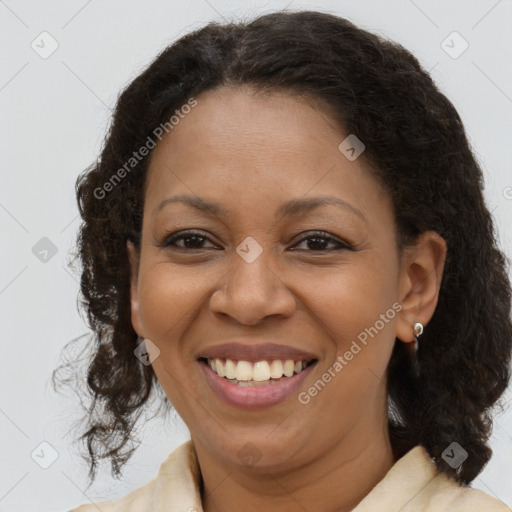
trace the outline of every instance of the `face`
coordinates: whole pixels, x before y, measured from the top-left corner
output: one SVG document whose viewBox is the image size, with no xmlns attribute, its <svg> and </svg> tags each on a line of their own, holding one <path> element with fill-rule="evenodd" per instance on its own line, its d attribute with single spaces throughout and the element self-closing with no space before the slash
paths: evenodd
<svg viewBox="0 0 512 512">
<path fill-rule="evenodd" d="M 155 148 L 148 173 L 140 255 L 129 245 L 132 262 L 132 323 L 138 334 L 154 343 L 161 352 L 152 364 L 161 386 L 188 427 L 195 442 L 229 464 L 244 465 L 244 449 L 265 469 L 285 469 L 300 465 L 344 443 L 347 453 L 358 450 L 377 431 L 383 431 L 387 416 L 385 373 L 400 322 L 401 276 L 391 201 L 359 159 L 351 161 L 337 148 L 347 135 L 326 113 L 303 98 L 283 93 L 259 94 L 249 89 L 223 88 L 196 96 L 197 104 Z M 264 379 L 244 385 L 228 382 L 209 367 L 208 355 L 234 370 L 236 378 Z M 303 361 L 294 376 L 268 379 L 268 371 L 280 373 L 279 360 Z M 199 204 L 170 199 L 187 195 Z M 199 200 L 214 205 L 204 210 Z"/>
</svg>

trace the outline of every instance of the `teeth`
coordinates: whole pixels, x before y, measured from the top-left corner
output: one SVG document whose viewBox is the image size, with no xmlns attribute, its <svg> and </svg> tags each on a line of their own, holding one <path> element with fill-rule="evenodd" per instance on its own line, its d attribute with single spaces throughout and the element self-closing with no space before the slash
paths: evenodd
<svg viewBox="0 0 512 512">
<path fill-rule="evenodd" d="M 283 366 L 283 370 L 284 374 L 286 377 L 290 377 L 293 376 L 294 372 L 295 365 L 293 360 L 286 360 Z"/>
<path fill-rule="evenodd" d="M 253 363 L 248 361 L 237 361 L 229 359 L 222 359 L 216 358 L 214 359 L 208 359 L 207 361 L 212 370 L 220 376 L 230 380 L 237 380 L 239 383 L 252 381 L 257 382 L 271 381 L 271 379 L 280 379 L 283 377 L 288 378 L 301 372 L 307 365 L 307 361 L 281 360 L 276 360 L 268 361 L 264 360 Z"/>
<path fill-rule="evenodd" d="M 266 381 L 270 379 L 270 367 L 268 361 L 260 361 L 255 363 L 252 372 L 252 380 L 257 381 Z"/>
<path fill-rule="evenodd" d="M 211 368 L 221 377 L 225 377 L 226 373 L 225 366 L 220 359 L 217 358 L 214 360 L 215 362 L 216 369 Z"/>
<path fill-rule="evenodd" d="M 251 363 L 246 361 L 239 361 L 236 367 L 235 374 L 235 378 L 240 381 L 247 381 L 252 380 L 253 372 Z"/>
<path fill-rule="evenodd" d="M 236 377 L 236 366 L 233 360 L 227 359 L 225 365 L 225 377 L 228 379 L 235 379 Z"/>
<path fill-rule="evenodd" d="M 282 361 L 278 360 L 275 360 L 270 363 L 270 377 L 273 378 L 281 378 L 283 374 L 283 365 Z"/>
</svg>

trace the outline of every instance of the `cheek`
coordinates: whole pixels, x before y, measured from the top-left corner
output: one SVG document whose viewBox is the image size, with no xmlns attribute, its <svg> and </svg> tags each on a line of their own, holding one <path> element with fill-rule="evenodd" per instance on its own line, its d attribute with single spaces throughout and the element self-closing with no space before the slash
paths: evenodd
<svg viewBox="0 0 512 512">
<path fill-rule="evenodd" d="M 155 340 L 167 345 L 179 340 L 182 331 L 195 313 L 197 308 L 200 307 L 206 296 L 209 285 L 208 281 L 199 277 L 206 277 L 207 272 L 201 272 L 168 263 L 159 263 L 141 270 L 139 295 L 140 299 L 140 315 L 144 330 L 149 339 L 153 336 Z"/>
<path fill-rule="evenodd" d="M 358 418 L 365 416 L 370 409 L 379 409 L 385 387 L 385 373 L 395 341 L 396 304 L 384 277 L 379 272 L 360 274 L 354 271 L 346 275 L 331 279 L 325 293 L 317 293 L 313 299 L 319 304 L 314 310 L 317 323 L 329 337 L 331 347 L 326 356 L 311 387 L 301 391 L 307 394 L 306 399 L 310 399 L 311 417 L 321 418 L 322 425 L 328 416 L 332 423 L 347 429 Z"/>
<path fill-rule="evenodd" d="M 198 314 L 198 310 L 202 305 L 208 285 L 206 280 L 198 279 L 198 271 L 167 263 L 148 263 L 145 267 L 141 267 L 139 295 L 140 301 L 140 316 L 146 337 L 158 346 L 160 354 L 152 363 L 153 369 L 164 392 L 186 423 L 194 421 L 189 414 L 190 405 L 199 401 L 199 395 L 194 381 L 191 377 L 193 365 L 197 363 L 184 348 L 186 335 Z"/>
<path fill-rule="evenodd" d="M 340 351 L 346 350 L 353 339 L 357 338 L 358 334 L 378 322 L 378 328 L 386 337 L 390 334 L 392 321 L 385 322 L 385 327 L 379 319 L 391 309 L 385 320 L 392 320 L 397 314 L 392 308 L 396 298 L 396 289 L 395 268 L 392 261 L 386 261 L 383 257 L 377 258 L 369 254 L 355 257 L 353 261 L 330 272 L 303 274 L 300 279 L 306 309 L 313 313 L 318 326 Z"/>
<path fill-rule="evenodd" d="M 316 322 L 331 346 L 326 359 L 319 371 L 319 379 L 324 378 L 330 382 L 322 392 L 326 395 L 317 403 L 326 402 L 344 404 L 356 411 L 374 401 L 385 380 L 385 373 L 395 341 L 395 322 L 400 306 L 396 301 L 396 265 L 393 259 L 371 253 L 367 253 L 354 260 L 353 264 L 330 274 L 328 279 L 319 280 L 317 276 L 302 282 L 312 291 L 308 299 L 308 306 L 314 314 Z"/>
</svg>

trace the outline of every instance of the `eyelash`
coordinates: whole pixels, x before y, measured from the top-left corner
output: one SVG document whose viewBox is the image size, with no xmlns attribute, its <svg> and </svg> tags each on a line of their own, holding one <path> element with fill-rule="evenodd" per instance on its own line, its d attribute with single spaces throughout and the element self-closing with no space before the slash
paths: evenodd
<svg viewBox="0 0 512 512">
<path fill-rule="evenodd" d="M 198 250 L 202 250 L 205 248 L 193 248 L 179 247 L 174 245 L 176 241 L 181 240 L 195 236 L 212 242 L 209 238 L 202 233 L 197 231 L 184 231 L 173 234 L 168 237 L 161 243 L 157 245 L 157 247 L 175 250 L 191 251 Z M 301 239 L 296 245 L 311 239 L 323 239 L 331 243 L 336 243 L 339 247 L 332 249 L 309 250 L 305 252 L 329 252 L 343 250 L 348 250 L 352 251 L 354 250 L 349 244 L 340 241 L 332 237 L 327 233 L 322 231 L 314 231 L 308 236 Z"/>
</svg>

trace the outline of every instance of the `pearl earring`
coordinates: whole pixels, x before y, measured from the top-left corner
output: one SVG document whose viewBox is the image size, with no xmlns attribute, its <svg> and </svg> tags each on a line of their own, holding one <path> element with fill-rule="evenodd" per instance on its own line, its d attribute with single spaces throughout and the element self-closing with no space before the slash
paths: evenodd
<svg viewBox="0 0 512 512">
<path fill-rule="evenodd" d="M 413 331 L 415 340 L 415 353 L 418 349 L 418 338 L 423 332 L 423 325 L 419 322 L 415 322 L 413 327 Z"/>
</svg>

